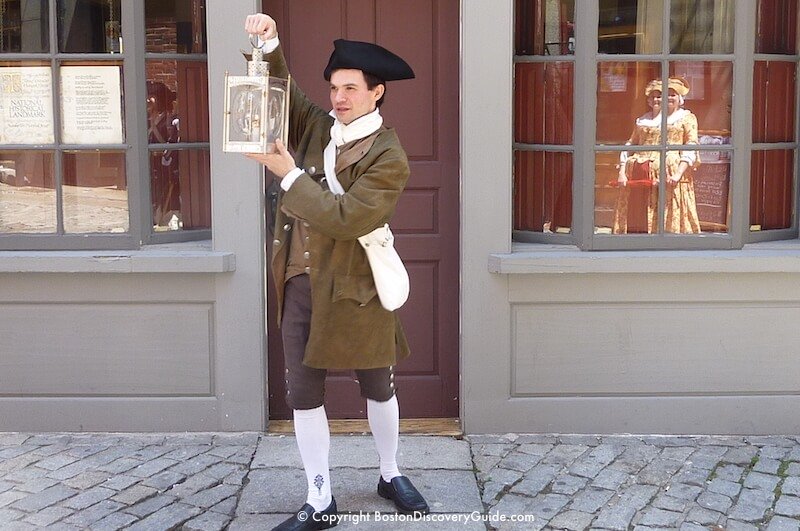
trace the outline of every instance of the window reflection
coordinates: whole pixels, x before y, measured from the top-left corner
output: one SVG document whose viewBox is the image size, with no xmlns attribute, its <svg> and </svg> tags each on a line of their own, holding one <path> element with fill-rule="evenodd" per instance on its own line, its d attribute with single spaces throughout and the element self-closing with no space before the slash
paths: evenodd
<svg viewBox="0 0 800 531">
<path fill-rule="evenodd" d="M 797 0 L 759 0 L 758 4 L 756 38 L 756 53 L 773 54 L 795 54 L 797 49 L 797 40 L 798 4 Z"/>
<path fill-rule="evenodd" d="M 205 142 L 209 141 L 208 116 L 208 92 L 207 63 L 199 61 L 151 60 L 146 62 L 148 125 L 148 137 L 150 143 L 195 142 Z"/>
<path fill-rule="evenodd" d="M 180 150 L 151 150 L 150 155 L 151 189 L 153 225 L 155 232 L 210 228 L 211 219 L 210 164 L 208 149 L 182 149 Z"/>
<path fill-rule="evenodd" d="M 708 233 L 725 233 L 729 231 L 731 151 L 712 151 L 699 151 L 701 163 L 695 168 L 693 178 L 695 199 L 701 232 Z M 700 139 L 702 144 L 704 139 L 702 135 Z"/>
<path fill-rule="evenodd" d="M 635 119 L 632 133 L 624 144 L 634 146 L 653 146 L 653 149 L 639 149 L 620 152 L 616 170 L 616 179 L 610 179 L 607 185 L 601 181 L 597 184 L 601 187 L 611 186 L 617 189 L 610 225 L 612 234 L 647 233 L 658 233 L 659 205 L 659 188 L 665 192 L 664 232 L 673 233 L 697 233 L 701 231 L 694 191 L 694 170 L 699 164 L 699 155 L 695 147 L 698 143 L 698 118 L 683 106 L 692 87 L 682 76 L 669 76 L 666 89 L 661 78 L 652 78 L 642 90 L 649 110 Z M 686 145 L 686 149 L 663 151 L 664 145 Z M 607 232 L 609 221 L 597 222 L 598 232 Z M 662 139 L 663 118 L 662 111 L 666 111 L 666 140 Z M 598 157 L 598 162 L 610 166 L 608 157 Z M 596 173 L 600 177 L 612 172 L 599 168 Z"/>
<path fill-rule="evenodd" d="M 733 64 L 729 62 L 691 61 L 675 61 L 670 64 L 670 72 L 684 77 L 689 83 L 692 88 L 686 97 L 686 105 L 698 118 L 700 125 L 701 144 L 705 143 L 702 136 L 717 136 L 722 138 L 722 142 L 709 142 L 715 144 L 719 143 L 726 144 L 731 144 L 731 123 Z"/>
<path fill-rule="evenodd" d="M 661 65 L 656 62 L 627 62 L 609 61 L 598 63 L 597 126 L 596 132 L 598 144 L 623 145 L 631 135 L 632 125 L 637 117 L 645 110 L 649 108 L 645 91 L 646 86 L 650 81 L 661 77 Z"/>
<path fill-rule="evenodd" d="M 206 53 L 205 0 L 145 0 L 146 52 L 151 53 Z"/>
<path fill-rule="evenodd" d="M 620 152 L 596 152 L 595 161 L 595 184 L 594 233 L 599 234 L 611 234 L 614 226 L 619 200 L 618 170 L 620 166 Z M 648 199 L 633 202 L 633 210 L 628 208 L 629 216 L 635 220 L 629 228 L 629 233 L 647 232 L 647 210 Z M 650 185 L 637 193 L 637 195 L 645 195 L 650 193 Z M 642 227 L 636 227 L 635 224 L 638 220 L 642 220 Z M 656 209 L 658 204 L 656 195 L 654 204 Z M 635 210 L 644 209 L 642 213 Z M 654 192 L 657 194 L 657 187 Z"/>
<path fill-rule="evenodd" d="M 733 53 L 734 21 L 734 2 L 723 0 L 671 0 L 670 39 L 670 49 L 672 53 L 724 54 Z"/>
<path fill-rule="evenodd" d="M 517 55 L 563 55 L 574 54 L 575 48 L 574 22 L 575 18 L 575 0 L 516 0 L 515 4 L 516 24 L 516 38 L 515 47 Z"/>
<path fill-rule="evenodd" d="M 48 4 L 47 0 L 2 0 L 0 4 L 0 53 L 26 53 L 49 52 L 49 31 Z"/>
<path fill-rule="evenodd" d="M 534 151 L 516 151 L 515 155 L 514 204 L 514 229 L 548 233 L 567 233 L 571 232 L 572 216 L 572 153 Z"/>
<path fill-rule="evenodd" d="M 64 152 L 63 161 L 63 186 L 64 230 L 68 233 L 115 233 L 128 231 L 128 197 L 125 167 L 125 152 L 79 152 Z"/>
<path fill-rule="evenodd" d="M 0 151 L 0 233 L 55 233 L 57 228 L 56 213 L 56 197 L 53 158 L 53 152 L 37 151 Z"/>
<path fill-rule="evenodd" d="M 57 0 L 59 51 L 69 53 L 120 53 L 122 49 L 121 38 L 121 31 L 120 0 Z"/>
<path fill-rule="evenodd" d="M 649 54 L 660 53 L 662 49 L 662 34 L 663 4 L 662 0 L 600 0 L 600 7 L 598 37 L 598 49 L 599 53 L 616 54 Z"/>
<path fill-rule="evenodd" d="M 750 200 L 750 217 L 751 231 L 769 230 L 791 228 L 793 216 L 794 194 L 794 152 L 790 150 L 754 150 L 751 155 Z"/>
<path fill-rule="evenodd" d="M 517 63 L 515 67 L 515 118 L 515 141 L 523 143 L 554 144 L 572 144 L 573 106 L 573 62 L 547 62 L 545 63 Z"/>
<path fill-rule="evenodd" d="M 796 63 L 787 61 L 756 61 L 754 65 L 753 82 L 753 142 L 792 142 L 795 137 L 795 125 Z"/>
</svg>

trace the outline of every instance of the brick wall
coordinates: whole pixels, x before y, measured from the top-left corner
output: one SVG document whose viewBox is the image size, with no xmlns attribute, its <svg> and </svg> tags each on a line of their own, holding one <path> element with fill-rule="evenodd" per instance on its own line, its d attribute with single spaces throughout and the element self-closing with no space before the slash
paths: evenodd
<svg viewBox="0 0 800 531">
<path fill-rule="evenodd" d="M 146 30 L 146 51 L 150 53 L 178 53 L 177 33 L 175 19 L 171 17 L 163 17 L 161 18 L 148 18 Z M 167 60 L 148 60 L 146 64 L 146 77 L 148 81 L 161 82 L 174 93 L 177 93 L 176 61 Z"/>
</svg>

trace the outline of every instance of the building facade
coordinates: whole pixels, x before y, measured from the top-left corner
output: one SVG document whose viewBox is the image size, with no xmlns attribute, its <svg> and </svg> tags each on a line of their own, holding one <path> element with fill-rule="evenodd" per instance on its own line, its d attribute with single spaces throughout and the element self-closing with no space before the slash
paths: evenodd
<svg viewBox="0 0 800 531">
<path fill-rule="evenodd" d="M 504 432 L 796 433 L 800 388 L 800 244 L 798 240 L 798 9 L 796 0 L 462 0 L 414 0 L 409 2 L 217 1 L 1 1 L 0 31 L 0 430 L 262 430 L 271 418 L 283 418 L 279 335 L 270 319 L 266 177 L 249 159 L 221 151 L 224 73 L 244 73 L 242 20 L 262 8 L 275 14 L 291 68 L 307 93 L 325 105 L 325 84 L 318 78 L 332 40 L 340 36 L 382 43 L 410 59 L 418 79 L 390 86 L 385 114 L 408 150 L 413 173 L 393 226 L 412 278 L 412 297 L 402 314 L 415 354 L 400 371 L 399 394 L 409 397 L 403 417 L 460 417 L 466 433 Z M 362 408 L 349 375 L 335 374 L 328 395 L 340 417 L 360 417 Z M 660 93 L 669 112 L 656 113 Z"/>
</svg>

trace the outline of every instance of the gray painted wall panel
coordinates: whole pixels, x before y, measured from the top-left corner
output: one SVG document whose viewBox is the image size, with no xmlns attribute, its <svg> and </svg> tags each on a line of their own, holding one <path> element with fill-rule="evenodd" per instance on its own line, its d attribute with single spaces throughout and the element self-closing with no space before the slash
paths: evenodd
<svg viewBox="0 0 800 531">
<path fill-rule="evenodd" d="M 109 395 L 113 396 L 150 395 L 209 395 L 212 391 L 212 304 L 100 304 L 0 304 L 0 335 L 3 353 L 0 357 L 0 394 L 21 396 L 44 395 Z"/>
<path fill-rule="evenodd" d="M 633 394 L 659 395 L 775 393 L 790 394 L 800 392 L 800 360 L 795 353 L 800 342 L 800 304 L 737 303 L 663 303 L 603 304 L 546 304 L 518 305 L 513 308 L 512 396 L 626 395 Z M 753 323 L 770 323 L 769 334 L 754 333 Z"/>
<path fill-rule="evenodd" d="M 219 416 L 220 400 L 216 397 L 36 397 L 0 397 L 0 430 L 25 431 L 106 431 L 139 432 L 144 431 L 167 432 L 194 431 L 219 431 Z"/>
</svg>

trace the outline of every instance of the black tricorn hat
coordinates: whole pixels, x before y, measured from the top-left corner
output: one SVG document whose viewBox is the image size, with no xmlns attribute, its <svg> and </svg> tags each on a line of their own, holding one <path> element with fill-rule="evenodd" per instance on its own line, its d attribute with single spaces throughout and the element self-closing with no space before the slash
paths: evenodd
<svg viewBox="0 0 800 531">
<path fill-rule="evenodd" d="M 336 39 L 334 43 L 334 50 L 324 71 L 324 78 L 329 81 L 334 70 L 341 69 L 357 69 L 375 76 L 384 81 L 388 81 L 408 79 L 413 79 L 415 76 L 413 71 L 406 61 L 388 50 L 378 45 L 371 43 L 341 39 Z"/>
</svg>

